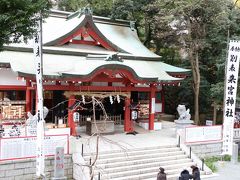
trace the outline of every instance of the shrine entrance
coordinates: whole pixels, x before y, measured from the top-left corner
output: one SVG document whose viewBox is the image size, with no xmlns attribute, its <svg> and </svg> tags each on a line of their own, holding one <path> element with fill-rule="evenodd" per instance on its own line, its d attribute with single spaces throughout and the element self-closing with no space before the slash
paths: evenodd
<svg viewBox="0 0 240 180">
<path fill-rule="evenodd" d="M 116 127 L 122 129 L 122 133 L 130 123 L 130 111 L 126 111 L 126 109 L 130 109 L 130 104 L 126 107 L 126 99 L 130 98 L 130 92 L 72 92 L 68 91 L 63 94 L 69 99 L 69 105 L 68 122 L 73 134 L 77 132 L 75 130 L 77 126 L 86 126 L 86 129 L 88 129 L 89 123 L 108 123 L 108 124 L 112 123 L 114 125 L 107 125 Z M 114 133 L 114 132 L 107 130 L 106 134 L 107 133 Z M 78 117 L 76 121 L 75 116 L 77 114 Z M 127 103 L 131 101 L 127 100 Z M 106 133 L 102 131 L 101 133 Z M 86 132 L 90 134 L 92 133 Z"/>
</svg>

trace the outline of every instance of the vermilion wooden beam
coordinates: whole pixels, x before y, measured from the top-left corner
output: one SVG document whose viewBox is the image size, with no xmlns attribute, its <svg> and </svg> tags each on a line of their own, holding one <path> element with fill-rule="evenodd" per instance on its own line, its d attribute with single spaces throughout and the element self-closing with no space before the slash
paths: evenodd
<svg viewBox="0 0 240 180">
<path fill-rule="evenodd" d="M 91 45 L 95 45 L 93 46 L 97 45 L 97 42 L 96 41 L 92 41 L 80 40 L 72 40 L 72 44 L 82 44 Z"/>
<path fill-rule="evenodd" d="M 84 31 L 81 27 L 80 29 L 77 30 L 72 34 L 64 39 L 58 43 L 58 45 L 62 45 L 68 42 L 75 37 L 80 34 Z"/>
<path fill-rule="evenodd" d="M 54 85 L 45 85 L 44 88 L 44 90 L 58 90 L 75 91 L 80 91 L 78 90 L 85 91 L 117 91 L 115 90 L 124 91 L 136 91 L 149 92 L 150 90 L 150 88 L 148 87 L 128 87 L 110 86 L 72 86 Z"/>
<path fill-rule="evenodd" d="M 69 108 L 68 113 L 68 124 L 71 130 L 71 135 L 74 135 L 72 136 L 76 135 L 75 122 L 74 124 L 73 116 L 74 110 L 70 110 Z M 71 95 L 69 98 L 68 104 L 68 108 L 72 106 L 75 102 L 76 100 L 74 95 Z"/>
<path fill-rule="evenodd" d="M 125 80 L 122 78 L 108 78 L 100 77 L 96 77 L 92 79 L 92 82 L 122 82 Z"/>
<path fill-rule="evenodd" d="M 0 85 L 0 90 L 26 90 L 27 88 L 27 86 L 23 86 L 11 85 Z"/>
<path fill-rule="evenodd" d="M 102 69 L 96 70 L 91 76 L 84 78 L 81 79 L 81 81 L 91 81 L 95 78 L 97 78 L 100 74 L 104 73 L 108 74 L 109 77 L 113 78 L 117 75 L 115 74 L 123 73 L 127 79 L 128 78 L 131 82 L 136 83 L 140 83 L 145 81 L 138 80 L 135 76 L 134 78 L 134 76 L 131 72 L 125 69 L 119 69 L 121 68 L 116 69 L 112 69 L 104 68 Z"/>
</svg>

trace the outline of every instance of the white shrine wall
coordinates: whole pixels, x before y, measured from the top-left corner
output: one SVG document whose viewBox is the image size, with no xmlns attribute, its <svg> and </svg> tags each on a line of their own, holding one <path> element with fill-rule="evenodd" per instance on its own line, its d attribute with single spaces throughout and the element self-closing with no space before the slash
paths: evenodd
<svg viewBox="0 0 240 180">
<path fill-rule="evenodd" d="M 0 68 L 0 85 L 4 85 L 9 86 L 9 85 L 18 86 L 24 86 L 26 85 L 26 81 L 24 80 L 18 80 L 17 78 L 17 74 L 10 69 L 6 68 L 8 69 L 4 68 Z"/>
</svg>

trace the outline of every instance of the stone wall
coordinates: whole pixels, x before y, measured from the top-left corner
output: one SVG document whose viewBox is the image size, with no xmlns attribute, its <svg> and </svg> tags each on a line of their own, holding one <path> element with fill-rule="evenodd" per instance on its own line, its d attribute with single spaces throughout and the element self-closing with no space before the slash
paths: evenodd
<svg viewBox="0 0 240 180">
<path fill-rule="evenodd" d="M 191 147 L 192 151 L 200 158 L 215 156 L 219 156 L 221 154 L 222 142 L 216 142 L 212 143 L 190 144 L 189 144 L 186 146 Z"/>
<path fill-rule="evenodd" d="M 0 162 L 0 180 L 31 180 L 36 179 L 36 160 L 37 159 L 34 158 L 30 159 L 18 160 L 6 161 Z M 65 155 L 64 164 L 65 172 L 65 176 L 66 176 L 68 180 L 73 179 L 73 167 L 72 156 L 70 155 Z M 54 157 L 47 157 L 45 160 L 45 170 L 46 180 L 51 179 L 52 176 L 53 178 L 54 172 Z"/>
</svg>

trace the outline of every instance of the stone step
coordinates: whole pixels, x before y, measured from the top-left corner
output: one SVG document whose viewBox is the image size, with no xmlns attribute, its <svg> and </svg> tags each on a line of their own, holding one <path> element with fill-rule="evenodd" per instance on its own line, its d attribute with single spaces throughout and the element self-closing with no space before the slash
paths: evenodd
<svg viewBox="0 0 240 180">
<path fill-rule="evenodd" d="M 168 174 L 167 172 L 167 180 L 178 180 L 179 177 L 181 172 L 183 169 L 179 169 L 177 173 L 173 174 Z M 217 176 L 214 174 L 210 175 L 206 175 L 204 171 L 200 171 L 200 173 L 201 179 L 205 179 L 215 177 Z M 143 179 L 146 180 L 156 180 L 157 176 L 157 174 L 151 178 Z M 188 170 L 191 174 L 191 169 L 189 169 Z M 115 178 L 114 180 L 116 180 Z"/>
<path fill-rule="evenodd" d="M 135 175 L 126 176 L 117 178 L 112 178 L 104 177 L 104 180 L 156 180 L 158 172 L 149 172 L 151 173 L 147 173 Z M 172 172 L 168 171 L 166 171 L 167 176 L 167 180 L 178 180 L 179 177 L 181 172 L 184 169 L 180 168 L 182 169 L 177 169 L 173 171 Z M 200 172 L 201 174 L 201 179 L 204 179 L 212 177 L 212 175 L 204 175 L 206 174 L 202 171 Z M 188 168 L 189 172 L 191 172 L 190 168 L 189 170 Z M 173 172 L 175 171 L 175 173 Z"/>
<path fill-rule="evenodd" d="M 116 167 L 127 166 L 137 164 L 149 163 L 156 162 L 161 162 L 173 160 L 179 160 L 187 158 L 187 155 L 183 154 L 182 155 L 178 155 L 162 157 L 156 157 L 158 158 L 154 157 L 149 159 L 139 159 L 130 161 L 114 162 L 105 164 L 101 163 L 100 164 L 97 160 L 97 166 L 103 168 L 111 168 Z"/>
<path fill-rule="evenodd" d="M 101 153 L 98 155 L 98 159 L 104 159 L 120 157 L 128 157 L 132 155 L 154 154 L 158 153 L 171 152 L 176 151 L 180 151 L 180 148 L 176 147 L 167 148 L 163 147 L 165 148 L 155 149 L 146 149 L 134 151 L 133 150 L 131 151 L 115 152 L 107 154 L 101 154 Z M 92 156 L 87 155 L 89 156 L 84 156 L 85 161 L 86 160 L 90 160 L 88 159 Z M 92 157 L 94 158 L 94 154 Z"/>
<path fill-rule="evenodd" d="M 94 169 L 94 173 L 97 178 L 98 173 L 101 175 L 101 179 L 108 180 L 151 180 L 156 179 L 157 175 L 159 171 L 159 167 L 163 167 L 167 175 L 167 180 L 176 180 L 179 176 L 182 170 L 188 168 L 191 173 L 190 166 L 196 164 L 179 148 L 174 145 L 169 146 L 140 148 L 136 149 L 132 149 L 126 152 L 120 151 L 118 150 L 104 153 L 100 152 L 99 157 L 97 161 Z M 84 157 L 86 161 L 89 161 L 90 154 Z M 202 175 L 206 172 L 201 172 Z"/>
<path fill-rule="evenodd" d="M 146 150 L 162 149 L 163 148 L 176 148 L 176 145 L 172 144 L 168 145 L 156 146 L 143 147 L 139 148 L 125 149 L 114 150 L 108 151 L 103 151 L 99 152 L 99 154 L 103 155 L 105 154 L 118 153 L 127 152 L 125 151 L 130 152 L 134 152 Z M 83 154 L 85 158 L 85 156 L 91 156 L 95 154 L 96 153 L 85 153 Z"/>
<path fill-rule="evenodd" d="M 116 157 L 112 158 L 98 159 L 97 163 L 99 164 L 106 163 L 120 162 L 125 161 L 132 161 L 142 159 L 152 159 L 158 157 L 169 157 L 179 155 L 184 155 L 184 152 L 182 151 L 176 151 L 174 152 L 169 152 L 157 153 L 151 154 L 135 155 L 130 156 Z M 87 159 L 84 160 L 87 161 Z"/>
<path fill-rule="evenodd" d="M 147 167 L 149 168 L 152 167 L 157 167 L 157 170 L 159 166 L 160 167 L 167 166 L 172 164 L 189 163 L 193 161 L 190 159 L 181 159 L 177 160 L 172 160 L 168 161 L 154 162 L 138 164 L 129 165 L 113 167 L 105 168 L 106 167 L 97 166 L 96 169 L 98 169 L 97 172 L 111 173 L 120 172 L 129 171 L 127 170 L 143 169 Z M 170 168 L 169 168 L 170 170 L 172 169 Z"/>
<path fill-rule="evenodd" d="M 104 177 L 105 179 L 103 180 L 156 180 L 157 176 L 157 175 L 156 171 L 155 173 L 149 173 L 137 175 L 133 175 L 124 177 L 116 178 L 112 178 L 110 179 L 106 177 Z M 170 174 L 172 175 L 167 175 L 167 180 L 177 180 L 177 179 L 179 176 L 179 174 Z M 95 176 L 96 178 L 97 180 L 97 176 Z M 102 176 L 101 179 L 103 179 Z"/>
<path fill-rule="evenodd" d="M 159 168 L 157 167 L 146 167 L 148 168 L 141 169 L 129 170 L 121 172 L 111 173 L 105 174 L 103 175 L 103 179 L 107 179 L 105 178 L 111 179 L 125 177 L 129 176 L 140 175 L 145 174 L 152 173 L 156 175 L 156 174 L 159 170 Z M 191 162 L 186 162 L 188 163 L 183 163 L 171 165 L 163 166 L 163 168 L 165 168 L 167 173 L 168 173 L 167 169 L 171 169 L 172 170 L 177 169 L 181 169 L 183 167 L 189 167 L 195 163 Z M 175 173 L 176 173 L 176 171 L 172 171 Z M 170 170 L 169 172 L 171 172 Z"/>
</svg>

